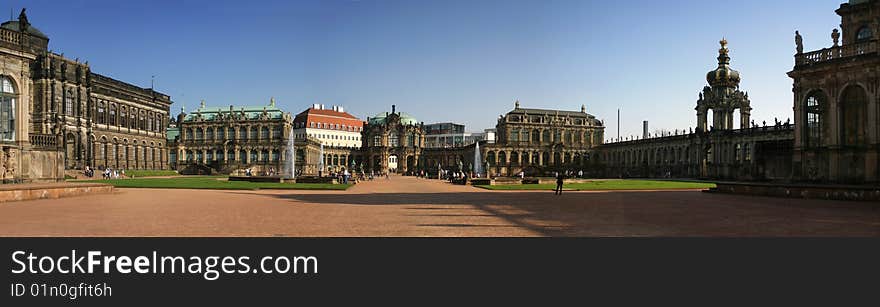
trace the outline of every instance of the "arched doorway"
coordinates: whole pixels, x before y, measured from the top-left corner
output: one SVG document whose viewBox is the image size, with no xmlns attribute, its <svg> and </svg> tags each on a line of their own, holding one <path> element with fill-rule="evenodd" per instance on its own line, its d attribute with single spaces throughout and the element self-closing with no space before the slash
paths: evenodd
<svg viewBox="0 0 880 307">
<path fill-rule="evenodd" d="M 388 158 L 388 172 L 396 172 L 398 167 L 398 156 L 395 154 L 391 154 Z"/>
</svg>

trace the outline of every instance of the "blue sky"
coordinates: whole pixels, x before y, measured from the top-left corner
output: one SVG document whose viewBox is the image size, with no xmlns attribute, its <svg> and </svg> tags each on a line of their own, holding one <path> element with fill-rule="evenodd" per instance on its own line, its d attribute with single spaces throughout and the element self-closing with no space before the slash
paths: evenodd
<svg viewBox="0 0 880 307">
<path fill-rule="evenodd" d="M 648 120 L 652 129 L 684 129 L 694 126 L 697 94 L 705 84 L 705 73 L 715 68 L 719 39 L 728 38 L 733 67 L 743 74 L 742 89 L 749 92 L 756 122 L 792 117 L 791 80 L 784 74 L 793 67 L 794 31 L 800 29 L 807 51 L 831 46 L 830 31 L 841 23 L 834 11 L 845 0 L 645 1 L 491 1 L 487 0 L 403 1 L 117 1 L 4 1 L 15 17 L 26 6 L 30 22 L 50 37 L 50 49 L 89 62 L 93 71 L 148 88 L 151 74 L 156 76 L 156 89 L 173 96 L 172 114 L 178 113 L 181 104 L 192 110 L 204 98 L 209 105 L 263 105 L 273 96 L 281 108 L 296 114 L 313 103 L 340 105 L 361 118 L 390 109 L 391 104 L 425 122 L 453 121 L 466 124 L 470 132 L 494 127 L 498 116 L 510 110 L 518 98 L 523 107 L 579 110 L 583 103 L 589 112 L 606 121 L 606 136 L 617 135 L 616 111 L 621 108 L 621 135 L 641 134 L 641 120 Z"/>
</svg>

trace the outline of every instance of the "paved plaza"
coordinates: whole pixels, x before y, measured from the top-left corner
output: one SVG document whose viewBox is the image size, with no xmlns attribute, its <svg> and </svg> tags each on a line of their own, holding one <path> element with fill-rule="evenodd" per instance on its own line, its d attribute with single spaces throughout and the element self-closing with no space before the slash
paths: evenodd
<svg viewBox="0 0 880 307">
<path fill-rule="evenodd" d="M 417 178 L 393 176 L 359 184 L 346 191 L 311 191 L 265 190 L 257 191 L 134 189 L 118 189 L 113 193 L 58 199 L 0 203 L 0 235 L 5 236 L 511 236 L 880 236 L 880 208 L 874 203 L 792 199 L 712 194 L 695 191 L 569 192 L 557 197 L 551 191 L 490 191 Z"/>
</svg>

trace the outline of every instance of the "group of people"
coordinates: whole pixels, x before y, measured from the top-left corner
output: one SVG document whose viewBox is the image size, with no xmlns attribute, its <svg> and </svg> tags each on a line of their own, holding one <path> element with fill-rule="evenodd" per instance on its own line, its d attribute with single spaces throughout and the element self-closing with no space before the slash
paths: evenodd
<svg viewBox="0 0 880 307">
<path fill-rule="evenodd" d="M 106 167 L 103 172 L 102 174 L 102 178 L 105 179 L 114 179 L 125 178 L 125 172 L 124 168 L 117 169 L 109 168 L 111 167 Z M 92 171 L 87 165 L 86 170 L 86 172 L 91 172 L 92 176 L 87 175 L 87 176 L 92 177 L 94 173 L 93 169 Z"/>
</svg>

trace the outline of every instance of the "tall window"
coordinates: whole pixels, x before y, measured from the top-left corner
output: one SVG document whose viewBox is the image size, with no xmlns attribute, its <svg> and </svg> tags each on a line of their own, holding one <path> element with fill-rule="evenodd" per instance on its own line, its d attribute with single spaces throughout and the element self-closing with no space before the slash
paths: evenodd
<svg viewBox="0 0 880 307">
<path fill-rule="evenodd" d="M 262 138 L 264 140 L 269 139 L 269 128 L 267 127 L 262 127 L 260 131 L 260 138 Z"/>
<path fill-rule="evenodd" d="M 127 109 L 124 107 L 123 106 L 120 110 L 120 126 L 125 127 L 127 127 L 127 117 L 128 119 L 127 113 Z"/>
<path fill-rule="evenodd" d="M 512 129 L 509 135 L 509 140 L 512 142 L 518 142 L 519 140 L 519 129 Z"/>
<path fill-rule="evenodd" d="M 105 122 L 105 106 L 104 102 L 98 102 L 97 107 L 97 115 L 96 122 L 99 124 L 104 124 Z"/>
<path fill-rule="evenodd" d="M 152 113 L 147 116 L 148 119 L 146 121 L 146 126 L 145 130 L 150 131 L 152 131 L 153 115 Z"/>
<path fill-rule="evenodd" d="M 381 141 L 381 137 L 377 135 L 375 136 L 373 136 L 373 146 L 382 146 Z"/>
<path fill-rule="evenodd" d="M 414 147 L 415 145 L 415 136 L 413 133 L 409 133 L 407 137 L 407 144 L 405 144 L 409 147 Z"/>
<path fill-rule="evenodd" d="M 741 144 L 737 144 L 739 143 L 735 144 L 735 153 L 734 151 L 735 158 L 734 156 L 735 161 L 739 162 L 741 160 L 742 154 L 741 156 L 742 151 L 742 147 Z"/>
<path fill-rule="evenodd" d="M 196 128 L 195 131 L 195 139 L 198 140 L 202 140 L 204 137 L 204 131 L 200 128 Z"/>
<path fill-rule="evenodd" d="M 815 96 L 810 96 L 806 102 L 806 117 L 807 115 L 806 124 L 806 140 L 807 146 L 819 146 L 821 143 L 821 105 L 819 99 Z"/>
<path fill-rule="evenodd" d="M 0 137 L 5 141 L 12 141 L 15 137 L 15 103 L 17 95 L 10 79 L 4 76 L 0 78 Z"/>
<path fill-rule="evenodd" d="M 117 124 L 116 113 L 116 106 L 111 104 L 110 106 L 109 117 L 109 124 L 111 125 L 115 125 Z"/>
<path fill-rule="evenodd" d="M 225 140 L 226 137 L 225 134 L 226 129 L 221 127 L 217 129 L 217 134 L 218 134 L 217 138 L 220 140 Z"/>
<path fill-rule="evenodd" d="M 394 132 L 389 135 L 389 146 L 394 147 L 398 147 L 399 145 L 399 135 L 395 132 Z"/>
<path fill-rule="evenodd" d="M 258 137 L 258 127 L 251 127 L 250 130 L 250 134 L 249 138 L 252 139 L 257 139 Z"/>
<path fill-rule="evenodd" d="M 213 127 L 209 127 L 208 129 L 207 127 L 206 138 L 208 140 L 213 140 L 214 138 L 214 129 Z"/>
<path fill-rule="evenodd" d="M 65 107 L 64 111 L 65 115 L 72 116 L 74 115 L 74 100 L 73 93 L 72 91 L 68 91 L 64 98 L 65 100 Z"/>
<path fill-rule="evenodd" d="M 134 128 L 137 129 L 137 121 L 136 123 L 137 115 L 137 109 L 134 109 L 132 108 L 129 113 L 130 115 L 130 120 L 129 125 L 130 123 L 130 128 Z"/>
<path fill-rule="evenodd" d="M 236 138 L 235 135 L 235 131 L 233 127 L 228 127 L 227 130 L 227 136 L 230 140 L 234 140 Z"/>
<path fill-rule="evenodd" d="M 146 125 L 145 114 L 142 110 L 139 115 L 139 119 L 138 123 L 137 128 L 141 130 L 146 130 Z"/>
</svg>

